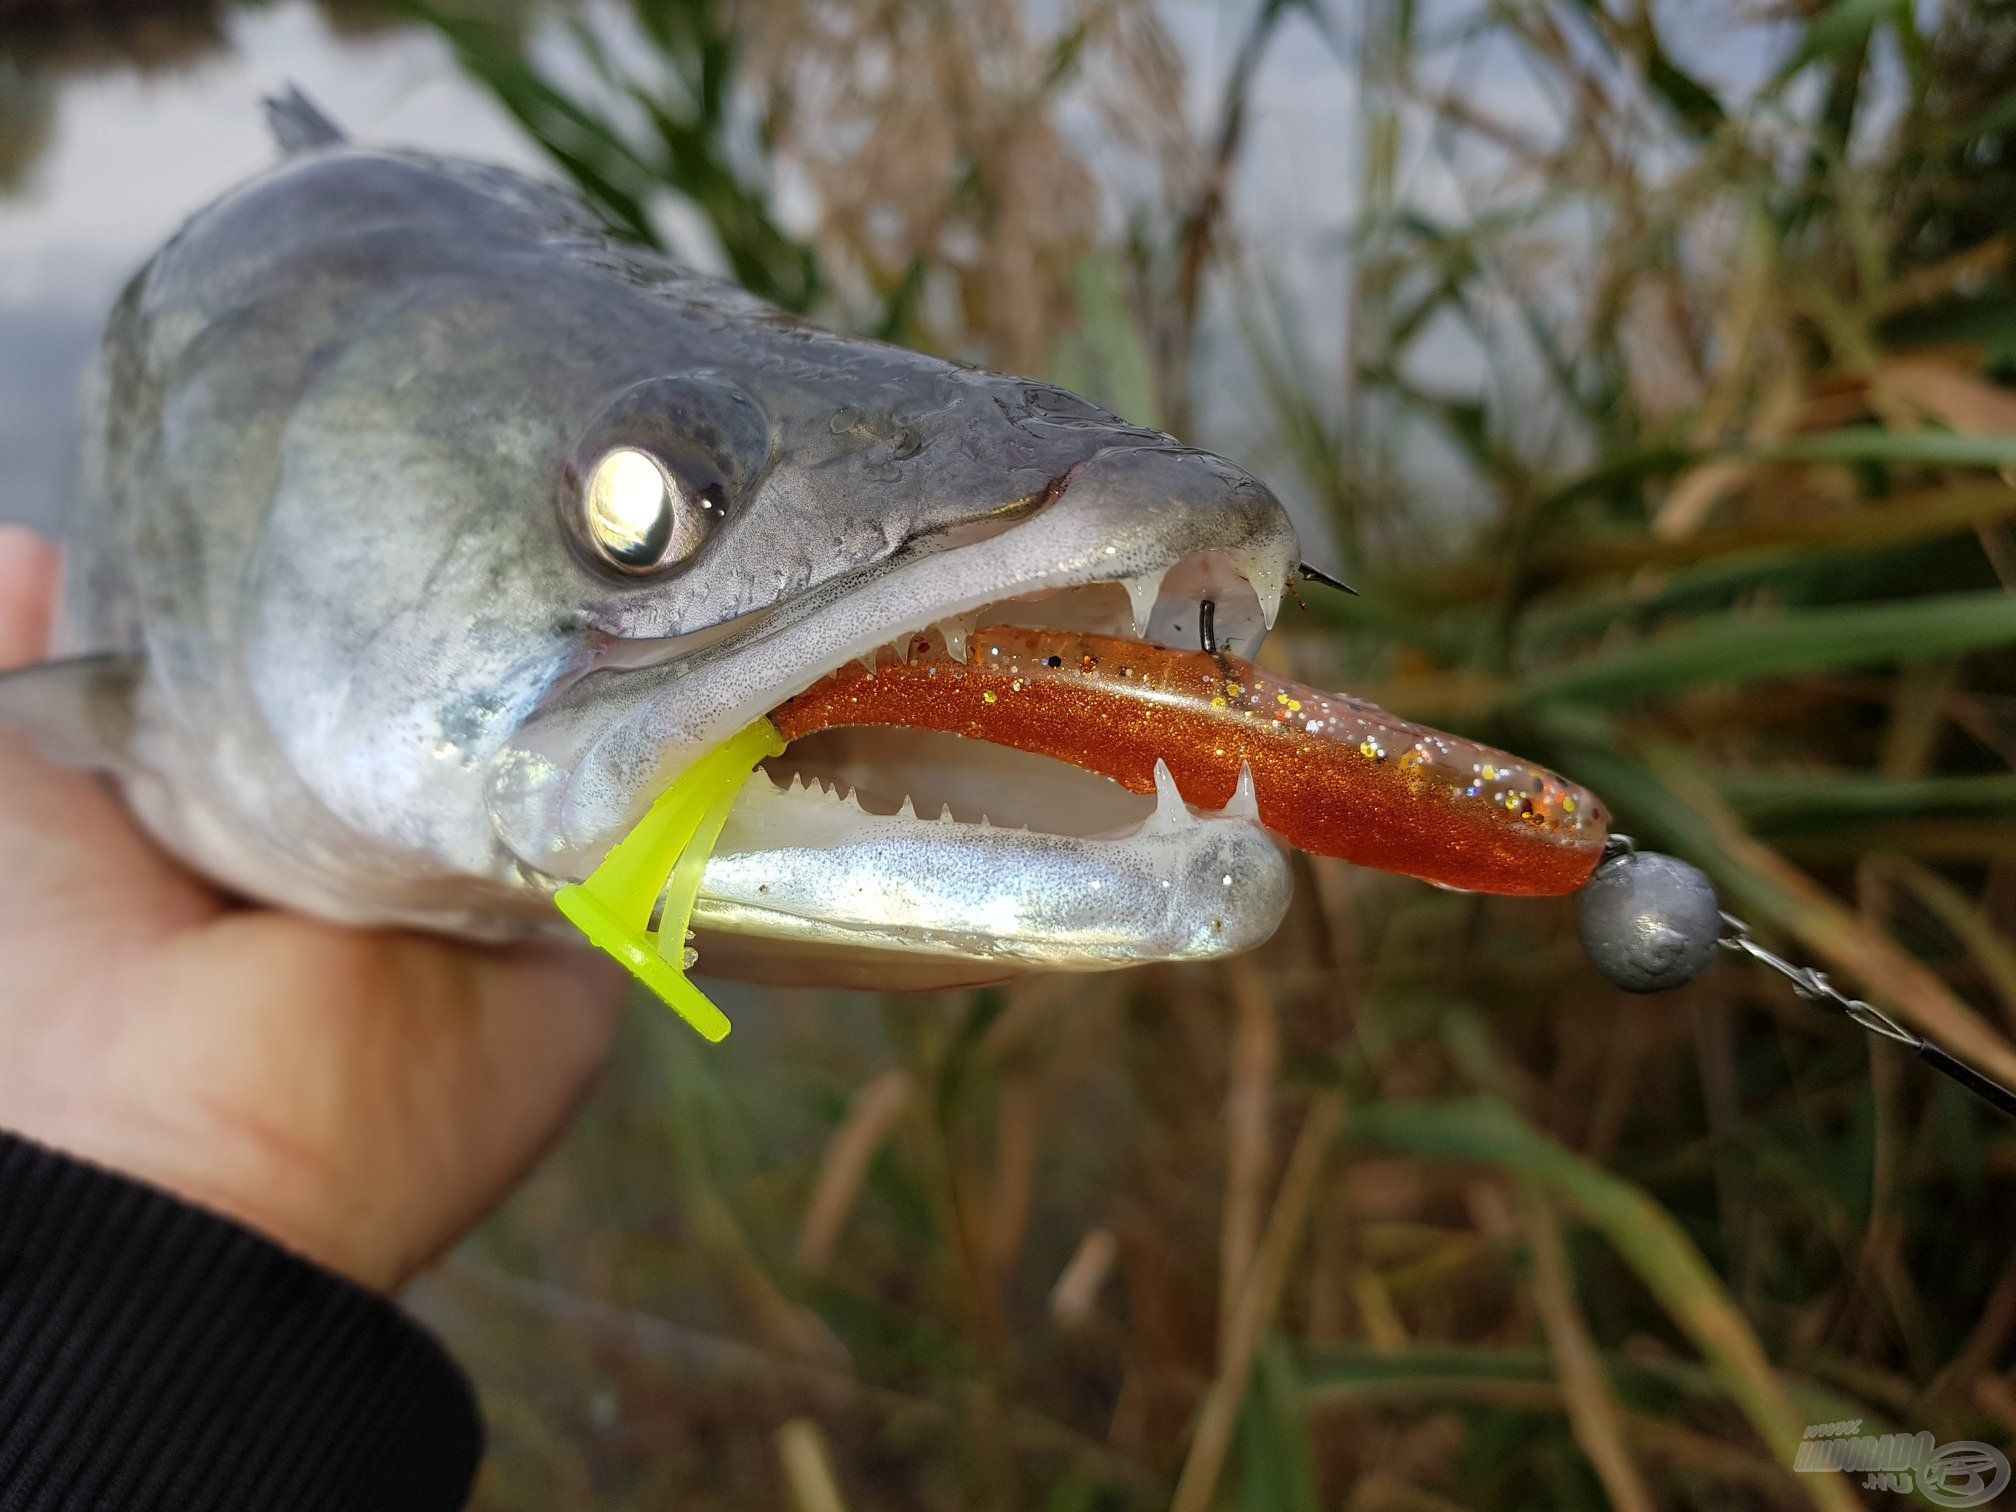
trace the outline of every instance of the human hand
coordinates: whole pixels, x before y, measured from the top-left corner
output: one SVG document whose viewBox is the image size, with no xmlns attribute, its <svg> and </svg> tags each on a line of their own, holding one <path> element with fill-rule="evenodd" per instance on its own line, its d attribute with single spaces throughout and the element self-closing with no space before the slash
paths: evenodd
<svg viewBox="0 0 2016 1512">
<path fill-rule="evenodd" d="M 414 934 L 350 929 L 227 899 L 156 850 L 100 779 L 51 767 L 3 729 L 0 736 L 0 1127 L 161 1187 L 231 1217 L 369 1288 L 390 1292 L 448 1247 L 508 1191 L 561 1126 L 608 1047 L 624 995 L 622 975 L 601 959 L 549 949 L 483 950 Z M 0 527 L 0 670 L 43 656 L 53 609 L 58 554 L 29 532 Z"/>
</svg>

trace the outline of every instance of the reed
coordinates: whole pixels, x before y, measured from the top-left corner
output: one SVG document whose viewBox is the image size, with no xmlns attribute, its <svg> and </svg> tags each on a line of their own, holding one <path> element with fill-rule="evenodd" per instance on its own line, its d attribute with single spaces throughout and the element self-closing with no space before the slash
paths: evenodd
<svg viewBox="0 0 2016 1512">
<path fill-rule="evenodd" d="M 1625 830 L 1700 861 L 1765 935 L 1989 1065 L 2016 1070 L 2016 655 L 2016 269 L 2016 7 L 1823 1 L 1749 9 L 1702 3 L 1264 0 L 1218 17 L 1232 63 L 1208 109 L 1172 119 L 1187 82 L 1163 13 L 1135 0 L 1083 0 L 1048 29 L 1014 6 L 638 0 L 627 20 L 504 30 L 424 12 L 621 232 L 698 250 L 764 295 L 866 331 L 1058 377 L 1135 416 L 1235 447 L 1324 529 L 1358 599 L 1312 593 L 1271 652 L 1300 674 L 1537 756 L 1607 794 Z M 2016 1129 L 1733 960 L 1674 998 L 1626 1002 L 1580 961 L 1567 905 L 1479 900 L 1306 861 L 1296 914 L 1268 950 L 1221 970 L 1155 970 L 922 1001 L 746 994 L 721 1052 L 643 1015 L 589 1117 L 428 1299 L 484 1381 L 497 1434 L 486 1505 L 1312 1509 L 1856 1506 L 1846 1482 L 1789 1468 L 1802 1425 L 1847 1419 L 2007 1444 L 2016 1434 L 2016 1265 L 2006 1243 Z M 1236 212 L 1280 49 L 1322 56 L 1359 112 L 1351 234 L 1319 261 L 1353 312 L 1332 337 L 1310 329 L 1270 238 Z M 1225 371 L 1259 429 L 1231 433 Z"/>
</svg>

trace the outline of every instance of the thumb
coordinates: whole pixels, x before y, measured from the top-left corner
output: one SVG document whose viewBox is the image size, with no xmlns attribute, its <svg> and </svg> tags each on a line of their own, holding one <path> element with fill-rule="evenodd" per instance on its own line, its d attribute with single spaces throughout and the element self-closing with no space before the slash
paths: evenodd
<svg viewBox="0 0 2016 1512">
<path fill-rule="evenodd" d="M 38 661 L 45 655 L 54 611 L 61 556 L 55 547 L 31 530 L 15 525 L 0 526 L 0 671 Z"/>
</svg>

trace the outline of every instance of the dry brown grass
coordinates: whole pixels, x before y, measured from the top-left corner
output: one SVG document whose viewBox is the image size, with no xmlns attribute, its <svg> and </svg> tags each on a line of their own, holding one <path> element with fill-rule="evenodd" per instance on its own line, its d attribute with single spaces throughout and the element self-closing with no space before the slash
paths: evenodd
<svg viewBox="0 0 2016 1512">
<path fill-rule="evenodd" d="M 1147 5 L 694 4 L 639 7 L 723 48 L 775 154 L 747 183 L 802 173 L 817 211 L 797 232 L 755 226 L 747 265 L 774 273 L 801 233 L 828 313 L 902 338 L 1072 379 L 1126 410 L 1214 438 L 1198 360 L 1240 342 L 1272 429 L 1248 457 L 1332 531 L 1361 599 L 1313 598 L 1272 653 L 1301 673 L 1532 752 L 1599 788 L 1639 837 L 1698 858 L 1763 932 L 2016 1082 L 2016 540 L 2016 300 L 2006 208 L 2016 197 L 2016 16 L 2005 3 L 1904 13 L 1844 3 L 1741 11 L 1710 4 L 1259 7 L 1228 23 L 1233 64 L 1212 110 L 1185 122 L 1178 56 Z M 746 1003 L 724 1054 L 643 1016 L 582 1129 L 429 1299 L 483 1378 L 497 1435 L 486 1505 L 1151 1508 L 1844 1507 L 1856 1490 L 1788 1467 L 1802 1425 L 1849 1418 L 2007 1444 L 2016 1425 L 2016 1265 L 2004 1240 L 2016 1145 L 2005 1122 L 1733 961 L 1666 1000 L 1625 1001 L 1579 959 L 1568 905 L 1462 898 L 1305 859 L 1294 916 L 1268 948 L 1218 970 L 1159 969 L 920 1002 L 784 996 Z M 1357 228 L 1333 266 L 1354 292 L 1349 348 L 1325 353 L 1270 278 L 1270 246 L 1227 216 L 1273 47 L 1331 47 L 1362 112 Z M 1750 37 L 1773 61 L 1738 88 L 1699 61 L 1703 36 Z M 1060 115 L 1088 111 L 1140 170 L 1122 193 Z M 1512 112 L 1478 78 L 1484 64 L 1530 81 L 1545 110 Z M 716 227 L 751 224 L 728 195 Z"/>
</svg>

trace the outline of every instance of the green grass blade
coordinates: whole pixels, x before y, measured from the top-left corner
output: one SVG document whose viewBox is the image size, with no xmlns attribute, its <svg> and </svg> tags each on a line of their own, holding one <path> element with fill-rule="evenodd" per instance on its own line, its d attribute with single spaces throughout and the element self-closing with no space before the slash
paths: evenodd
<svg viewBox="0 0 2016 1512">
<path fill-rule="evenodd" d="M 1357 1343 L 1312 1345 L 1299 1353 L 1300 1376 L 1313 1404 L 1328 1406 L 1347 1402 L 1403 1405 L 1465 1400 L 1471 1393 L 1496 1387 L 1556 1383 L 1557 1367 L 1545 1349 L 1426 1343 L 1392 1351 Z M 1705 1404 L 1730 1399 L 1724 1381 L 1712 1370 L 1696 1362 L 1616 1351 L 1602 1356 L 1603 1367 L 1623 1405 L 1637 1411 L 1666 1415 L 1693 1402 Z M 1891 1430 L 1862 1403 L 1811 1381 L 1781 1376 L 1781 1386 L 1798 1415 L 1813 1423 L 1862 1417 L 1873 1434 Z"/>
<path fill-rule="evenodd" d="M 1853 426 L 1739 450 L 1732 454 L 1756 460 L 1786 462 L 1870 462 L 1925 466 L 2005 468 L 2016 464 L 2016 436 L 1967 434 L 1937 429 L 1897 431 L 1875 426 Z"/>
<path fill-rule="evenodd" d="M 2016 596 L 1996 591 L 1931 596 L 1898 602 L 1784 611 L 1695 624 L 1648 641 L 1528 675 L 1517 684 L 1509 701 L 1584 700 L 1606 701 L 1693 686 L 1738 684 L 1795 672 L 1901 664 L 2016 644 Z"/>
<path fill-rule="evenodd" d="M 1278 1338 L 1267 1345 L 1256 1360 L 1252 1382 L 1241 1407 L 1238 1430 L 1241 1512 L 1319 1512 L 1320 1506 L 1307 1420 L 1307 1399 L 1293 1353 Z"/>
<path fill-rule="evenodd" d="M 1953 816 L 2001 819 L 2016 817 L 2016 774 L 1948 776 L 1902 781 L 1867 772 L 1783 774 L 1725 772 L 1708 774 L 1708 779 L 1749 827 L 1783 832 L 1916 816 Z"/>
</svg>

